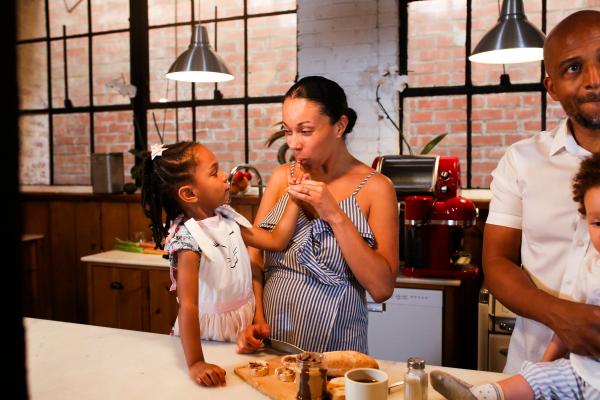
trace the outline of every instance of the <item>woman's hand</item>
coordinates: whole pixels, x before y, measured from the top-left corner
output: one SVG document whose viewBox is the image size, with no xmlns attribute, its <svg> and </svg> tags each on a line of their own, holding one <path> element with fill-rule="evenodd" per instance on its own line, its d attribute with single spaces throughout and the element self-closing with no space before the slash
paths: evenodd
<svg viewBox="0 0 600 400">
<path fill-rule="evenodd" d="M 222 368 L 214 364 L 207 363 L 200 361 L 193 364 L 189 369 L 189 374 L 192 379 L 198 384 L 205 386 L 220 386 L 225 385 L 226 381 L 225 379 L 226 371 Z"/>
<path fill-rule="evenodd" d="M 268 324 L 263 322 L 261 323 L 255 323 L 249 326 L 243 331 L 238 335 L 237 342 L 237 353 L 252 353 L 265 347 L 261 340 L 269 336 L 270 332 L 270 328 Z"/>
<path fill-rule="evenodd" d="M 316 211 L 321 219 L 330 224 L 335 222 L 344 215 L 342 211 L 325 183 L 308 179 L 294 185 L 289 185 L 288 192 L 294 199 L 303 201 L 312 206 Z"/>
</svg>

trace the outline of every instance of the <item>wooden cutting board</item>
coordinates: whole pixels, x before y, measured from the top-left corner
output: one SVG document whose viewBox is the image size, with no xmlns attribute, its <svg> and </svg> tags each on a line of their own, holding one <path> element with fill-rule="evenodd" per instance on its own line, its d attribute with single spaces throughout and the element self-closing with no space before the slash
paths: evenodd
<svg viewBox="0 0 600 400">
<path fill-rule="evenodd" d="M 275 369 L 282 366 L 281 359 L 284 355 L 266 359 L 260 359 L 269 363 L 269 374 L 262 377 L 258 377 L 250 375 L 250 370 L 247 364 L 242 365 L 234 368 L 235 373 L 246 382 L 270 398 L 277 400 L 291 400 L 296 398 L 297 390 L 296 384 L 293 382 L 284 382 L 278 379 L 274 374 Z"/>
</svg>

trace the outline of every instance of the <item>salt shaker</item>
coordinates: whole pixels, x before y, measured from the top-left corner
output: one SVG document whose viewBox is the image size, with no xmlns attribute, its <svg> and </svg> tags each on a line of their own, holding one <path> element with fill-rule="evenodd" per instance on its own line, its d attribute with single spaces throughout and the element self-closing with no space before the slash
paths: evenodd
<svg viewBox="0 0 600 400">
<path fill-rule="evenodd" d="M 425 371 L 425 360 L 416 357 L 412 357 L 407 360 L 407 371 L 404 378 L 405 383 L 404 394 L 404 400 L 427 400 L 428 396 L 428 375 Z"/>
</svg>

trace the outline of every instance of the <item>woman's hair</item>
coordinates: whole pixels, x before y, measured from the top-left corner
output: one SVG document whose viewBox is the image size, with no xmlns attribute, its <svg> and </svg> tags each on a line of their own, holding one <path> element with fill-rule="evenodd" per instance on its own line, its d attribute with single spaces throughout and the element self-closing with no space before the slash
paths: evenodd
<svg viewBox="0 0 600 400">
<path fill-rule="evenodd" d="M 178 189 L 193 179 L 194 168 L 197 164 L 194 154 L 193 149 L 201 144 L 193 142 L 179 142 L 179 143 L 163 146 L 166 148 L 161 155 L 152 159 L 149 152 L 144 153 L 142 164 L 142 179 L 141 202 L 145 214 L 150 220 L 150 225 L 154 241 L 159 248 L 165 247 L 163 241 L 173 220 L 182 212 L 178 202 Z M 166 220 L 164 226 L 162 220 L 163 209 L 166 215 Z"/>
<path fill-rule="evenodd" d="M 596 187 L 600 187 L 600 153 L 593 153 L 591 156 L 583 160 L 578 171 L 573 180 L 573 200 L 577 202 L 579 206 L 578 211 L 585 216 L 586 212 L 584 201 L 585 194 L 590 189 Z"/>
<path fill-rule="evenodd" d="M 288 98 L 301 98 L 318 103 L 322 112 L 329 117 L 332 124 L 337 122 L 345 114 L 348 119 L 348 123 L 344 132 L 345 135 L 351 132 L 355 123 L 357 118 L 357 114 L 352 108 L 348 107 L 347 100 L 344 90 L 335 82 L 326 78 L 319 76 L 308 76 L 301 79 L 290 88 L 284 96 L 284 100 Z"/>
</svg>

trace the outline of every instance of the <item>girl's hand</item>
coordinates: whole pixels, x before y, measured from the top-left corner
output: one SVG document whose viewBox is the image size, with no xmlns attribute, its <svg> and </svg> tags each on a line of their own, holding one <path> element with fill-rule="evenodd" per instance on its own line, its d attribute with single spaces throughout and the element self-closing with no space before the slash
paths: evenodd
<svg viewBox="0 0 600 400">
<path fill-rule="evenodd" d="M 330 224 L 337 221 L 343 214 L 339 206 L 328 189 L 326 184 L 322 182 L 307 179 L 298 184 L 292 185 L 288 188 L 288 192 L 293 199 L 304 201 L 313 207 L 316 211 L 321 219 Z"/>
<path fill-rule="evenodd" d="M 189 373 L 191 378 L 198 384 L 205 386 L 218 386 L 225 385 L 226 381 L 225 380 L 226 371 L 220 367 L 216 365 L 203 362 L 199 361 L 192 365 L 189 369 Z"/>
<path fill-rule="evenodd" d="M 303 181 L 309 179 L 310 179 L 310 175 L 305 171 L 304 171 L 299 163 L 295 163 L 294 170 L 292 175 L 292 168 L 288 168 L 288 185 L 290 186 L 299 184 Z"/>
</svg>

